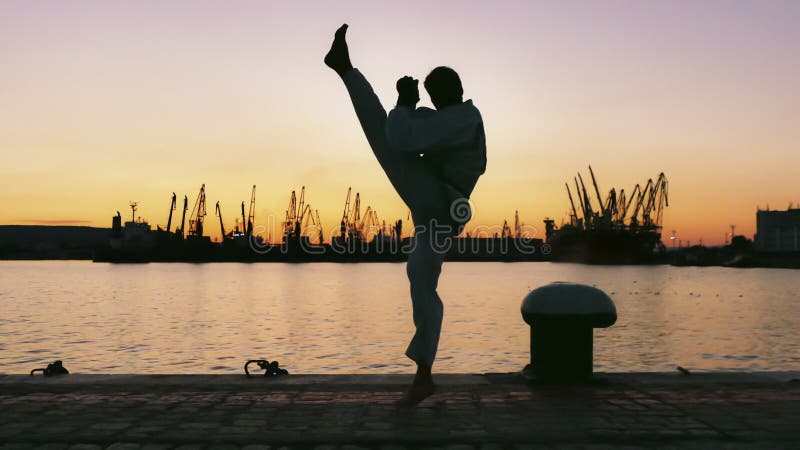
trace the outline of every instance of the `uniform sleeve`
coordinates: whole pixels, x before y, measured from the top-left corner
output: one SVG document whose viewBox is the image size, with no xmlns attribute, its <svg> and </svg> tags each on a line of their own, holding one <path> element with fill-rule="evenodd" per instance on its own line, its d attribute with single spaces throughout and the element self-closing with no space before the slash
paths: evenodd
<svg viewBox="0 0 800 450">
<path fill-rule="evenodd" d="M 480 116 L 471 110 L 459 105 L 436 111 L 424 108 L 414 111 L 407 107 L 399 106 L 390 111 L 386 124 L 386 132 L 387 140 L 391 148 L 396 151 L 424 153 L 461 144 L 470 141 L 476 134 L 480 120 Z"/>
</svg>

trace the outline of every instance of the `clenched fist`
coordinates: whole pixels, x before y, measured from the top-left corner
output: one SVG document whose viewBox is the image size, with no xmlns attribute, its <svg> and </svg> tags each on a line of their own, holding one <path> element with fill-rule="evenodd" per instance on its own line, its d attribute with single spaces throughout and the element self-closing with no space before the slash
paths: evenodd
<svg viewBox="0 0 800 450">
<path fill-rule="evenodd" d="M 420 99 L 419 97 L 418 80 L 408 76 L 404 76 L 397 81 L 396 86 L 398 93 L 398 97 L 397 106 L 404 106 L 413 110 Z"/>
</svg>

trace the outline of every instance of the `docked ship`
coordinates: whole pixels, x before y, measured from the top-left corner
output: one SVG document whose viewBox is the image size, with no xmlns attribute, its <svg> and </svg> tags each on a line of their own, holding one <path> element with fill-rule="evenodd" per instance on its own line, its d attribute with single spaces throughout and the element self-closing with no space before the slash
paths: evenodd
<svg viewBox="0 0 800 450">
<path fill-rule="evenodd" d="M 580 173 L 574 178 L 575 198 L 569 184 L 565 183 L 571 207 L 569 221 L 558 226 L 553 219 L 544 219 L 546 241 L 554 261 L 578 262 L 592 264 L 641 264 L 662 262 L 666 250 L 661 240 L 663 211 L 668 205 L 668 182 L 663 172 L 655 180 L 649 179 L 643 188 L 638 183 L 630 193 L 612 188 L 603 200 L 593 169 L 589 167 L 595 198 L 593 202 Z"/>
</svg>

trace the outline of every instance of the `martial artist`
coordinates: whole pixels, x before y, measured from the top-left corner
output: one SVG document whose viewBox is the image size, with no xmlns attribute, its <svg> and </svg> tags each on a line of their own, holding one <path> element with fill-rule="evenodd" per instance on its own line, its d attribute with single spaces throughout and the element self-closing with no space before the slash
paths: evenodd
<svg viewBox="0 0 800 450">
<path fill-rule="evenodd" d="M 411 387 L 400 404 L 410 406 L 415 405 L 434 393 L 432 369 L 437 350 L 443 315 L 443 304 L 437 293 L 438 279 L 451 237 L 460 233 L 472 214 L 469 198 L 479 177 L 484 173 L 486 166 L 485 137 L 481 115 L 471 100 L 463 101 L 463 91 L 458 73 L 447 67 L 437 67 L 426 77 L 424 85 L 436 110 L 415 107 L 419 100 L 418 81 L 406 75 L 397 81 L 398 101 L 388 116 L 366 78 L 352 66 L 345 37 L 347 29 L 346 23 L 336 31 L 332 47 L 323 61 L 341 76 L 348 91 L 357 116 L 374 154 L 395 189 L 410 210 L 415 227 L 414 245 L 410 252 L 406 269 L 410 284 L 415 332 L 405 354 L 417 364 L 417 372 Z"/>
</svg>

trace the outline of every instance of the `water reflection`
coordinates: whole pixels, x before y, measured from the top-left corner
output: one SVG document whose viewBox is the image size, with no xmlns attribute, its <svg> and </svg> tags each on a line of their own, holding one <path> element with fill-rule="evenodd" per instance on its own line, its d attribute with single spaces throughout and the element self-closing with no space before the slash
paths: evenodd
<svg viewBox="0 0 800 450">
<path fill-rule="evenodd" d="M 58 358 L 74 373 L 238 373 L 247 358 L 277 359 L 294 373 L 375 373 L 408 372 L 412 367 L 402 354 L 413 331 L 407 282 L 401 264 L 176 264 L 112 265 L 81 262 L 0 262 L 0 373 L 23 373 Z M 792 270 L 652 267 L 603 267 L 542 263 L 446 263 L 439 289 L 445 303 L 444 329 L 436 369 L 442 372 L 518 371 L 528 360 L 528 330 L 519 313 L 520 301 L 530 289 L 552 281 L 572 281 L 595 285 L 609 293 L 617 304 L 619 319 L 614 327 L 596 330 L 595 361 L 598 371 L 673 370 L 676 364 L 693 369 L 800 370 L 800 342 L 795 324 L 799 314 L 800 277 Z"/>
</svg>

